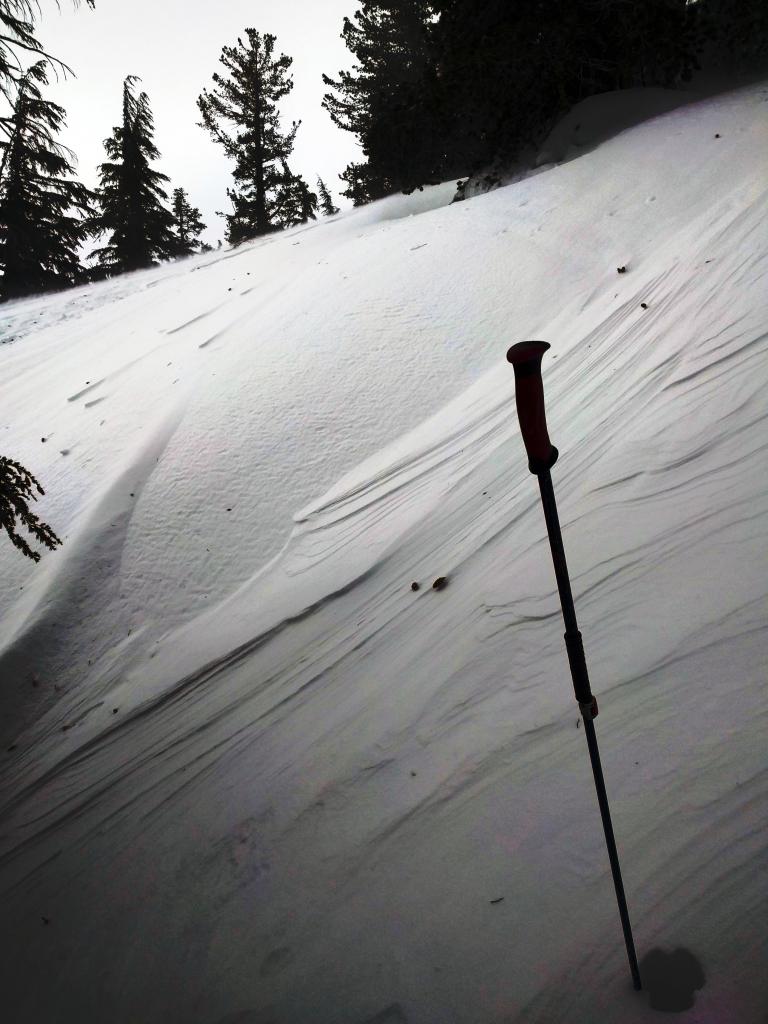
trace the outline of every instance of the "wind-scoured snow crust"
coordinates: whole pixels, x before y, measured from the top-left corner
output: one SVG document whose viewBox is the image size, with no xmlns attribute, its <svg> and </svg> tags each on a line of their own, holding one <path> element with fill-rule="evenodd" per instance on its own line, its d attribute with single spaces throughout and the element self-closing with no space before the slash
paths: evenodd
<svg viewBox="0 0 768 1024">
<path fill-rule="evenodd" d="M 450 205 L 455 183 L 387 200 L 284 234 L 59 295 L 5 305 L 0 312 L 0 450 L 29 467 L 47 488 L 37 510 L 66 542 L 36 565 L 0 544 L 0 706 L 4 767 L 0 789 L 0 871 L 3 1004 L 14 1024 L 512 1024 L 624 1024 L 658 1017 L 631 984 L 588 758 L 571 684 L 543 515 L 517 426 L 508 345 L 530 337 L 551 342 L 543 367 L 550 437 L 562 453 L 552 472 L 580 626 L 600 712 L 596 724 L 638 956 L 683 946 L 704 971 L 694 1019 L 757 1023 L 765 1007 L 765 745 L 768 584 L 768 85 L 762 83 L 656 116 L 566 163 L 464 203 Z"/>
</svg>

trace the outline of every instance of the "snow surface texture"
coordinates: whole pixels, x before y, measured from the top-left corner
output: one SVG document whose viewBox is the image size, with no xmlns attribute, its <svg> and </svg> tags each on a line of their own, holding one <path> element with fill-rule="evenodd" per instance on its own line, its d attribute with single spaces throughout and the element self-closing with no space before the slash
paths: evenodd
<svg viewBox="0 0 768 1024">
<path fill-rule="evenodd" d="M 698 91 L 693 95 L 685 91 L 657 88 L 635 88 L 593 95 L 580 102 L 558 121 L 540 145 L 527 147 L 514 167 L 504 167 L 496 163 L 470 176 L 464 183 L 461 190 L 463 198 L 472 198 L 504 185 L 515 183 L 537 174 L 553 165 L 579 157 L 603 142 L 640 123 L 701 98 Z"/>
<path fill-rule="evenodd" d="M 66 540 L 36 566 L 0 544 L 0 672 L 4 770 L 0 792 L 1 996 L 12 1024 L 198 1024 L 639 1024 L 673 1008 L 658 974 L 674 957 L 691 965 L 686 1022 L 763 1024 L 768 1007 L 765 870 L 768 455 L 768 84 L 763 83 L 659 115 L 571 161 L 466 203 L 449 205 L 455 183 L 388 200 L 280 236 L 53 297 L 10 304 L 0 310 L 0 450 L 28 465 L 48 490 L 37 510 Z M 571 687 L 543 515 L 518 432 L 507 346 L 528 337 L 552 343 L 543 366 L 551 437 L 562 453 L 553 474 L 578 615 L 600 713 L 596 724 L 645 991 L 632 991 L 584 736 Z"/>
</svg>

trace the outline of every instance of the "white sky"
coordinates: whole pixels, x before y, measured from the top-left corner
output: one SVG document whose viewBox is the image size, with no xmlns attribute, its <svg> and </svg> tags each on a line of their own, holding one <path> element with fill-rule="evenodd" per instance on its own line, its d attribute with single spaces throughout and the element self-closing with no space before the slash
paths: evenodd
<svg viewBox="0 0 768 1024">
<path fill-rule="evenodd" d="M 78 178 L 92 188 L 98 183 L 97 165 L 105 159 L 103 142 L 120 119 L 122 82 L 128 73 L 141 76 L 140 87 L 148 94 L 155 121 L 155 141 L 162 158 L 153 165 L 171 178 L 171 187 L 184 186 L 193 205 L 198 206 L 209 229 L 202 236 L 211 243 L 224 236 L 225 222 L 214 211 L 230 209 L 225 189 L 231 184 L 231 164 L 198 123 L 200 116 L 195 101 L 204 87 L 211 90 L 213 72 L 224 70 L 219 60 L 223 45 L 234 45 L 247 26 L 277 36 L 276 51 L 293 57 L 294 90 L 280 105 L 285 128 L 294 120 L 302 120 L 290 166 L 314 187 L 320 173 L 342 209 L 350 203 L 340 199 L 338 174 L 361 154 L 355 137 L 336 128 L 320 103 L 325 90 L 321 74 L 334 75 L 353 61 L 340 36 L 344 16 L 352 16 L 359 5 L 353 0 L 228 0 L 214 4 L 193 0 L 98 0 L 94 11 L 83 5 L 76 11 L 67 0 L 62 0 L 60 13 L 52 0 L 45 0 L 37 34 L 49 52 L 68 63 L 78 77 L 52 84 L 46 94 L 67 109 L 67 127 L 59 139 L 74 150 L 78 158 Z"/>
</svg>

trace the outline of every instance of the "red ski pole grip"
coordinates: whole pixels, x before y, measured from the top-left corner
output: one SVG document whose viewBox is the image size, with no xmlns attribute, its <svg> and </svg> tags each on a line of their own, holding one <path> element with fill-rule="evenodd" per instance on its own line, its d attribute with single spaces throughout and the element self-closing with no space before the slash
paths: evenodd
<svg viewBox="0 0 768 1024">
<path fill-rule="evenodd" d="M 551 347 L 547 342 L 531 340 L 515 344 L 507 351 L 507 359 L 514 367 L 516 404 L 522 437 L 528 455 L 530 472 L 537 474 L 550 468 L 558 458 L 558 450 L 551 444 L 548 434 L 546 421 L 541 366 L 543 355 Z"/>
</svg>

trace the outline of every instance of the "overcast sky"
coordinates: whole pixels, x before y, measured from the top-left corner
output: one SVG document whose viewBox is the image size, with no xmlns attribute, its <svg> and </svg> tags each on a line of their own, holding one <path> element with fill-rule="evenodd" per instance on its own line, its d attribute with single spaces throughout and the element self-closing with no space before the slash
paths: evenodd
<svg viewBox="0 0 768 1024">
<path fill-rule="evenodd" d="M 234 45 L 247 26 L 277 36 L 275 51 L 293 57 L 294 90 L 279 106 L 285 128 L 294 120 L 302 120 L 290 165 L 314 187 L 320 173 L 342 209 L 350 203 L 340 199 L 338 174 L 361 154 L 354 135 L 338 130 L 320 104 L 325 90 L 321 76 L 352 66 L 353 59 L 340 38 L 344 16 L 352 16 L 359 5 L 355 0 L 219 0 L 218 4 L 196 0 L 96 0 L 96 11 L 83 4 L 75 11 L 68 0 L 62 0 L 60 13 L 53 0 L 43 0 L 38 35 L 48 51 L 69 64 L 78 77 L 52 84 L 45 94 L 67 110 L 67 127 L 59 139 L 74 150 L 78 158 L 78 178 L 91 187 L 98 185 L 97 166 L 106 158 L 102 143 L 120 119 L 123 79 L 130 73 L 141 77 L 140 87 L 148 94 L 155 121 L 155 141 L 162 158 L 153 165 L 171 178 L 171 187 L 184 186 L 209 228 L 202 237 L 213 244 L 224 235 L 225 220 L 215 215 L 216 210 L 231 210 L 225 189 L 231 184 L 231 164 L 206 132 L 196 125 L 201 118 L 195 102 L 203 88 L 212 89 L 212 73 L 225 71 L 219 60 L 223 45 Z"/>
</svg>

